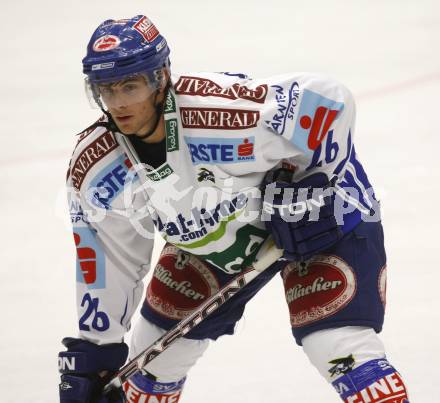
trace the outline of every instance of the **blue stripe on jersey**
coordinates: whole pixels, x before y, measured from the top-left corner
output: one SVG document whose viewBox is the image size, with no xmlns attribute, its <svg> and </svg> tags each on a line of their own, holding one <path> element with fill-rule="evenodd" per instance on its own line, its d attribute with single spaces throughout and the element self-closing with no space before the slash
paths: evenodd
<svg viewBox="0 0 440 403">
<path fill-rule="evenodd" d="M 377 206 L 377 201 L 374 194 L 374 191 L 362 166 L 360 162 L 357 160 L 356 153 L 353 147 L 349 161 L 347 161 L 343 178 L 337 182 L 337 186 L 339 189 L 346 190 L 350 195 L 350 199 L 349 203 L 355 205 L 357 204 L 360 211 L 365 213 L 374 209 L 374 206 Z M 350 193 L 350 188 L 354 189 Z"/>
<path fill-rule="evenodd" d="M 347 154 L 344 159 L 341 160 L 333 172 L 333 174 L 338 175 L 339 175 L 341 171 L 345 166 L 345 165 L 351 156 L 354 152 L 354 146 L 352 146 L 351 135 L 351 131 L 349 131 L 347 139 Z"/>
</svg>

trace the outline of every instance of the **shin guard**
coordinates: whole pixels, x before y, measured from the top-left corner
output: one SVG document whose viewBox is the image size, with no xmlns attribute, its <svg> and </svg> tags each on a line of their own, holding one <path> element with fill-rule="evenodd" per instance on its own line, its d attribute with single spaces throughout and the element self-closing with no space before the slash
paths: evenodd
<svg viewBox="0 0 440 403">
<path fill-rule="evenodd" d="M 179 401 L 186 377 L 176 382 L 168 382 L 166 383 L 151 379 L 151 378 L 140 373 L 135 373 L 128 381 L 124 383 L 123 388 L 128 403 L 176 403 Z"/>
<path fill-rule="evenodd" d="M 399 374 L 388 362 L 386 359 L 376 359 L 367 362 L 333 381 L 332 384 L 345 403 L 409 403 L 408 395 L 404 383 Z"/>
<path fill-rule="evenodd" d="M 311 362 L 325 379 L 333 385 L 345 403 L 409 403 L 407 391 L 399 373 L 387 360 L 383 344 L 372 328 L 349 326 L 318 331 L 302 339 L 304 350 Z"/>
</svg>

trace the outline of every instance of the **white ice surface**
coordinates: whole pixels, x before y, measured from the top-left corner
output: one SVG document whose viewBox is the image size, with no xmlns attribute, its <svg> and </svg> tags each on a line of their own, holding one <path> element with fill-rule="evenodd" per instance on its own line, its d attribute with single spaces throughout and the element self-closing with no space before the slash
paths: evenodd
<svg viewBox="0 0 440 403">
<path fill-rule="evenodd" d="M 414 403 L 436 403 L 440 400 L 439 293 L 439 181 L 440 3 L 436 0 L 354 0 L 277 1 L 225 0 L 217 2 L 191 0 L 179 1 L 70 1 L 41 0 L 37 2 L 3 0 L 1 6 L 0 41 L 0 120 L 1 124 L 0 173 L 0 256 L 0 300 L 1 304 L 0 357 L 0 402 L 52 403 L 57 401 L 57 354 L 62 336 L 75 334 L 76 322 L 74 303 L 74 249 L 64 204 L 63 181 L 76 134 L 94 120 L 98 113 L 89 108 L 83 93 L 81 62 L 88 39 L 96 25 L 105 19 L 129 17 L 142 12 L 149 15 L 169 41 L 172 51 L 172 68 L 177 71 L 243 71 L 261 77 L 291 71 L 319 71 L 332 75 L 349 86 L 357 98 L 358 112 L 356 135 L 357 149 L 383 204 L 389 272 L 387 316 L 383 335 L 389 358 L 405 377 Z M 191 372 L 182 403 L 294 402 L 303 403 L 339 402 L 336 394 L 321 378 L 292 340 L 280 278 L 276 278 L 250 303 L 234 337 L 226 337 L 214 344 Z"/>
</svg>

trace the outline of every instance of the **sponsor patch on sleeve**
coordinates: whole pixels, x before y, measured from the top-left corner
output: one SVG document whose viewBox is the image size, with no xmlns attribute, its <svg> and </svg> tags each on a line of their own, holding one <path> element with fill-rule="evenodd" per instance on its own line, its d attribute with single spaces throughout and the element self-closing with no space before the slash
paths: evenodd
<svg viewBox="0 0 440 403">
<path fill-rule="evenodd" d="M 118 144 L 112 134 L 107 131 L 85 147 L 85 148 L 78 156 L 72 165 L 71 172 L 72 183 L 75 189 L 80 190 L 82 184 L 89 170 L 100 160 L 118 147 Z"/>
<path fill-rule="evenodd" d="M 314 150 L 316 150 L 325 138 L 333 123 L 338 117 L 339 113 L 343 110 L 344 103 L 332 100 L 312 91 L 305 89 L 302 98 L 298 114 L 293 133 L 290 139 L 292 143 L 308 155 L 312 155 Z"/>
<path fill-rule="evenodd" d="M 96 238 L 96 234 L 88 227 L 79 228 L 74 226 L 74 238 L 77 251 L 77 282 L 86 284 L 89 289 L 100 289 L 105 288 L 105 257 L 103 251 Z"/>
</svg>

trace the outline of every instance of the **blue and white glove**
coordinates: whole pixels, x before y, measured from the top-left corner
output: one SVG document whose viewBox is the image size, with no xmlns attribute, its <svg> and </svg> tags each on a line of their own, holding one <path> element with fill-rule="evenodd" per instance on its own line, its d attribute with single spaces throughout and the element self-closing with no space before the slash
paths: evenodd
<svg viewBox="0 0 440 403">
<path fill-rule="evenodd" d="M 59 366 L 59 370 L 61 374 L 61 382 L 59 386 L 60 403 L 108 403 L 112 402 L 119 403 L 125 402 L 123 391 L 115 391 L 107 396 L 102 396 L 102 390 L 112 376 L 126 361 L 128 354 L 128 346 L 124 343 L 116 343 L 104 345 L 97 345 L 85 340 L 74 338 L 65 338 L 61 341 L 68 351 L 60 352 L 58 356 Z"/>
<path fill-rule="evenodd" d="M 262 218 L 267 228 L 271 233 L 278 248 L 284 249 L 284 258 L 290 261 L 304 261 L 316 254 L 325 251 L 343 237 L 342 229 L 337 223 L 334 213 L 334 206 L 335 196 L 334 181 L 329 182 L 327 176 L 323 173 L 317 173 L 309 176 L 298 182 L 292 182 L 293 171 L 281 168 L 267 174 L 263 183 L 264 198 L 262 210 Z"/>
</svg>

